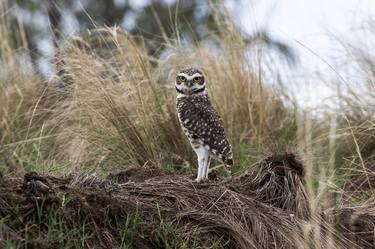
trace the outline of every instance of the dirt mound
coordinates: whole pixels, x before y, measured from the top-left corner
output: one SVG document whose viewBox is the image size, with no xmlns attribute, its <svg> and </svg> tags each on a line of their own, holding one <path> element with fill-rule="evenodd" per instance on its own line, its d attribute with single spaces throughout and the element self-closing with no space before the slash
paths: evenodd
<svg viewBox="0 0 375 249">
<path fill-rule="evenodd" d="M 260 162 L 257 166 L 249 172 L 239 177 L 233 179 L 227 182 L 227 187 L 243 194 L 253 196 L 258 200 L 276 207 L 281 208 L 295 214 L 300 218 L 307 219 L 310 214 L 309 201 L 304 186 L 304 169 L 302 164 L 295 154 L 286 153 L 285 154 L 273 155 Z"/>
<path fill-rule="evenodd" d="M 96 238 L 89 242 L 93 245 L 102 245 L 102 248 L 114 248 L 118 246 L 119 236 L 116 231 L 109 228 L 106 220 L 117 221 L 128 215 L 138 213 L 142 222 L 141 226 L 143 236 L 135 239 L 138 248 L 154 248 L 158 245 L 153 243 L 153 235 L 160 225 L 162 217 L 167 217 L 176 223 L 184 236 L 190 237 L 197 243 L 203 246 L 209 246 L 216 241 L 222 240 L 226 248 L 267 248 L 276 243 L 286 244 L 288 248 L 295 248 L 297 243 L 290 239 L 300 233 L 299 220 L 280 210 L 266 205 L 252 198 L 237 193 L 217 184 L 197 184 L 186 178 L 167 179 L 135 183 L 117 184 L 107 181 L 100 181 L 96 179 L 62 179 L 34 174 L 26 174 L 23 182 L 17 181 L 9 182 L 0 195 L 2 213 L 8 204 L 19 204 L 32 210 L 43 204 L 45 206 L 63 206 L 59 197 L 63 194 L 71 201 L 63 207 L 64 219 L 68 226 L 74 227 L 84 219 L 89 217 L 96 226 Z M 282 229 L 273 230 L 274 225 Z"/>
<path fill-rule="evenodd" d="M 159 168 L 155 167 L 141 167 L 143 168 L 137 167 L 131 167 L 123 171 L 112 173 L 110 174 L 108 178 L 118 183 L 137 182 L 143 182 L 147 180 L 153 179 L 154 180 L 166 178 L 166 176 L 173 177 L 173 174 L 169 173 L 169 174 L 165 171 Z"/>
<path fill-rule="evenodd" d="M 129 167 L 127 170 L 111 173 L 108 177 L 109 180 L 113 180 L 117 183 L 138 182 L 142 182 L 151 180 L 155 181 L 158 180 L 162 180 L 166 178 L 176 178 L 183 176 L 181 172 L 173 172 L 175 173 L 168 172 L 160 168 L 154 167 Z M 218 181 L 217 171 L 211 171 L 208 176 L 210 181 Z M 195 176 L 190 176 L 191 181 Z"/>
<path fill-rule="evenodd" d="M 31 173 L 26 174 L 24 178 L 2 179 L 0 195 L 0 216 L 6 220 L 1 227 L 3 239 L 19 241 L 18 247 L 37 248 L 56 248 L 67 247 L 65 242 L 59 242 L 49 236 L 52 225 L 58 220 L 58 227 L 68 233 L 84 226 L 77 235 L 80 245 L 86 248 L 118 248 L 126 245 L 132 248 L 205 248 L 209 247 L 222 248 L 272 248 L 276 246 L 282 248 L 301 248 L 308 240 L 304 231 L 309 218 L 308 199 L 303 188 L 303 166 L 293 154 L 271 156 L 262 161 L 247 174 L 228 180 L 223 183 L 210 183 L 198 184 L 185 176 L 170 175 L 158 169 L 131 169 L 120 174 L 111 175 L 112 180 L 104 180 L 92 177 L 82 176 L 59 178 Z M 28 227 L 24 232 L 15 233 L 21 228 Z M 298 210 L 305 207 L 304 211 Z"/>
</svg>

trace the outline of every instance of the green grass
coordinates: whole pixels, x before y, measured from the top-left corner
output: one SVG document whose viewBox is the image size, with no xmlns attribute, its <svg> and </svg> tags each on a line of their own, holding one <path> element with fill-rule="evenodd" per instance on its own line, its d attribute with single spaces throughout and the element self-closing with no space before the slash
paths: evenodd
<svg viewBox="0 0 375 249">
<path fill-rule="evenodd" d="M 93 225 L 88 221 L 82 221 L 79 227 L 70 227 L 65 220 L 61 209 L 57 205 L 47 206 L 43 202 L 37 204 L 35 210 L 31 209 L 25 214 L 19 210 L 19 209 L 16 205 L 7 207 L 7 209 L 2 208 L 1 215 L 1 223 L 13 231 L 17 231 L 21 237 L 26 238 L 26 240 L 19 240 L 16 236 L 6 235 L 5 244 L 15 248 L 25 248 L 29 247 L 48 248 L 48 246 L 60 248 L 84 248 L 85 243 L 92 235 L 93 231 L 90 229 L 86 231 L 86 227 L 90 227 Z"/>
</svg>

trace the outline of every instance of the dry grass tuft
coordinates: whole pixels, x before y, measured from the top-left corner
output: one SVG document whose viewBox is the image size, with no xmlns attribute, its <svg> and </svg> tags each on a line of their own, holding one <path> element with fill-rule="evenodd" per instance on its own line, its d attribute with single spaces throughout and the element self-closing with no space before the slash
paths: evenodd
<svg viewBox="0 0 375 249">
<path fill-rule="evenodd" d="M 333 224 L 335 224 L 337 230 L 341 235 L 349 240 L 360 248 L 374 248 L 375 243 L 374 239 L 375 233 L 375 209 L 373 200 L 368 200 L 368 202 L 360 205 L 343 207 L 335 209 L 328 210 L 324 213 L 333 220 Z"/>
<path fill-rule="evenodd" d="M 241 54 L 246 49 L 238 38 L 238 45 L 232 40 L 233 47 L 226 44 L 227 40 L 223 39 L 219 51 L 208 51 L 199 46 L 186 50 L 170 48 L 158 63 L 157 67 L 152 66 L 154 59 L 147 55 L 145 48 L 128 35 L 114 30 L 102 29 L 92 31 L 86 36 L 67 42 L 60 50 L 57 56 L 58 75 L 55 80 L 60 86 L 55 93 L 63 96 L 54 109 L 54 116 L 49 122 L 51 126 L 58 127 L 57 134 L 61 161 L 70 162 L 72 166 L 71 171 L 92 166 L 109 169 L 129 165 L 143 166 L 148 165 L 164 166 L 173 165 L 179 167 L 196 162 L 190 149 L 181 132 L 175 112 L 175 92 L 173 87 L 174 73 L 182 67 L 189 65 L 201 67 L 208 78 L 210 95 L 223 118 L 237 155 L 239 168 L 249 160 L 253 160 L 244 149 L 244 145 L 258 150 L 274 137 L 283 133 L 284 125 L 288 127 L 289 111 L 284 107 L 280 98 L 261 83 L 250 69 L 250 65 L 244 66 L 246 61 Z"/>
<path fill-rule="evenodd" d="M 118 33 L 114 30 L 96 30 L 89 34 L 87 40 L 73 41 L 69 43 L 59 52 L 58 59 L 60 64 L 58 81 L 62 82 L 63 87 L 56 90 L 64 97 L 54 111 L 54 116 L 50 123 L 59 126 L 57 141 L 60 145 L 60 160 L 69 161 L 73 166 L 72 171 L 87 166 L 105 167 L 109 169 L 129 165 L 143 166 L 148 164 L 159 165 L 182 161 L 180 155 L 186 154 L 187 146 L 181 135 L 176 118 L 174 114 L 173 99 L 165 90 L 152 81 L 150 59 L 142 47 L 126 34 Z"/>
<path fill-rule="evenodd" d="M 269 157 L 262 161 L 249 172 L 239 177 L 233 179 L 228 182 L 228 187 L 238 192 L 245 194 L 255 195 L 256 199 L 276 207 L 287 210 L 295 214 L 298 218 L 307 219 L 310 217 L 310 203 L 304 185 L 305 181 L 304 178 L 305 170 L 301 162 L 297 159 L 295 154 L 287 153 L 285 154 L 277 154 Z"/>
<path fill-rule="evenodd" d="M 32 71 L 25 40 L 25 35 L 19 26 L 10 27 L 6 20 L 6 15 L 0 15 L 0 65 L 1 63 L 0 76 L 0 171 L 8 172 L 22 172 L 45 162 L 53 147 L 48 139 L 51 135 L 45 125 L 49 116 L 50 100 L 47 96 L 48 89 L 43 83 L 41 77 Z M 0 3 L 0 11 L 4 8 L 3 3 Z M 47 146 L 48 151 L 44 150 Z"/>
<path fill-rule="evenodd" d="M 362 167 L 357 167 L 352 169 L 348 169 L 346 173 L 348 180 L 345 182 L 344 189 L 347 194 L 352 193 L 359 193 L 357 192 L 363 193 L 367 191 L 373 192 L 373 190 L 375 186 L 375 164 L 371 163 L 367 163 L 364 168 Z"/>
</svg>

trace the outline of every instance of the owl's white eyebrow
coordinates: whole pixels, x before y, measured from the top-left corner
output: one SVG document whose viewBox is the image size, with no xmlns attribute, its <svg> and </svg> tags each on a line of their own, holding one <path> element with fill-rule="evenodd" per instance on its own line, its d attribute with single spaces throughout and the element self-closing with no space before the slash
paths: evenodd
<svg viewBox="0 0 375 249">
<path fill-rule="evenodd" d="M 191 80 L 196 77 L 199 76 L 203 76 L 199 73 L 196 73 L 192 75 L 188 75 L 184 73 L 179 73 L 178 76 L 182 76 L 186 77 L 187 80 Z"/>
</svg>

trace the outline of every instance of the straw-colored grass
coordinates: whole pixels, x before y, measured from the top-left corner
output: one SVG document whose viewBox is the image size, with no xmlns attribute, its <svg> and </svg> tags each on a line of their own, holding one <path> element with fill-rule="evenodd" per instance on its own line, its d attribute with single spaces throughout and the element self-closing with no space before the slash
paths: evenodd
<svg viewBox="0 0 375 249">
<path fill-rule="evenodd" d="M 227 46 L 224 39 L 218 41 L 223 43 L 218 50 L 210 51 L 198 46 L 184 50 L 177 47 L 171 47 L 163 58 L 159 60 L 157 66 L 152 65 L 153 58 L 147 55 L 145 49 L 132 37 L 116 30 L 93 30 L 86 38 L 78 38 L 63 45 L 57 56 L 59 74 L 54 80 L 60 87 L 55 94 L 60 94 L 64 96 L 56 105 L 50 124 L 57 127 L 57 141 L 61 146 L 59 150 L 61 159 L 72 163 L 72 170 L 84 167 L 103 167 L 108 169 L 134 165 L 143 166 L 148 164 L 161 166 L 191 164 L 196 163 L 191 150 L 180 129 L 175 111 L 175 91 L 173 85 L 174 76 L 180 69 L 189 65 L 202 68 L 208 81 L 209 92 L 214 104 L 222 116 L 237 158 L 236 165 L 237 169 L 258 158 L 254 155 L 249 155 L 250 151 L 258 152 L 265 148 L 267 144 L 275 144 L 274 139 L 292 139 L 294 126 L 290 127 L 293 123 L 293 117 L 278 95 L 260 82 L 242 55 L 246 49 L 240 40 L 232 46 Z"/>
</svg>

